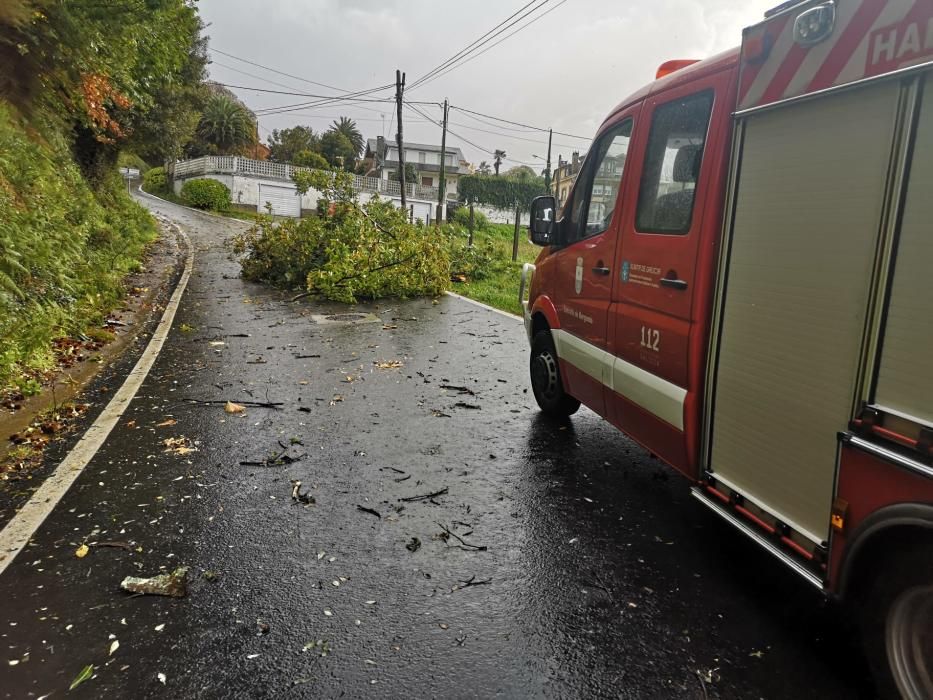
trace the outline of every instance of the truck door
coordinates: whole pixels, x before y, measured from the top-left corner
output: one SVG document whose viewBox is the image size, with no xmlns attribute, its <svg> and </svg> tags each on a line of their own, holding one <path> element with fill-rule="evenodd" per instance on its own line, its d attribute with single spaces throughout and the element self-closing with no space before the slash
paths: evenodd
<svg viewBox="0 0 933 700">
<path fill-rule="evenodd" d="M 560 231 L 562 248 L 558 253 L 557 309 L 561 327 L 553 333 L 565 381 L 571 394 L 598 413 L 605 416 L 604 389 L 611 372 L 611 356 L 606 352 L 608 336 L 607 326 L 617 235 L 616 213 L 624 165 L 633 126 L 633 116 L 625 116 L 621 121 L 608 129 L 594 141 L 565 209 Z"/>
<path fill-rule="evenodd" d="M 703 155 L 719 82 L 723 77 L 715 75 L 659 94 L 646 103 L 643 121 L 651 124 L 647 139 L 639 139 L 633 156 L 641 166 L 636 206 L 630 208 L 622 223 L 620 261 L 611 313 L 616 319 L 611 353 L 615 354 L 612 381 L 608 399 L 611 421 L 674 466 L 685 470 L 687 458 L 684 431 L 684 405 L 688 390 L 688 344 L 692 320 L 691 311 L 695 292 L 695 264 L 710 166 Z"/>
</svg>

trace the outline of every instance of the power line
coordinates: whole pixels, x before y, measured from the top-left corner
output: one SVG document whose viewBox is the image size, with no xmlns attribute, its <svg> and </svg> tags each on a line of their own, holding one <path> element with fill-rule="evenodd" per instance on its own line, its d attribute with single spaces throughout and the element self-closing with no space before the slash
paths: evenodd
<svg viewBox="0 0 933 700">
<path fill-rule="evenodd" d="M 468 45 L 421 77 L 414 81 L 409 89 L 413 89 L 427 80 L 434 75 L 457 62 L 476 50 L 528 15 L 538 10 L 550 0 L 531 0 L 514 13 Z M 510 24 L 503 26 L 513 18 L 537 2 L 540 3 Z"/>
<path fill-rule="evenodd" d="M 463 112 L 484 117 L 516 126 L 520 126 L 544 132 L 550 131 L 548 128 L 540 127 L 509 120 L 462 107 L 451 105 L 451 109 L 456 109 Z M 593 137 L 582 136 L 554 130 L 552 133 L 573 138 L 590 141 Z"/>
<path fill-rule="evenodd" d="M 217 61 L 211 61 L 211 65 L 217 65 L 241 74 L 258 79 L 270 84 L 290 89 L 294 89 L 294 87 L 289 85 L 276 82 L 263 76 L 257 75 Z"/>
<path fill-rule="evenodd" d="M 424 80 L 421 84 L 426 84 L 443 76 L 455 69 L 462 66 L 485 53 L 517 33 L 525 29 L 555 10 L 568 0 L 561 0 L 558 4 L 529 21 L 508 34 L 498 41 L 485 49 L 468 57 L 464 56 L 463 60 L 449 66 L 431 77 Z M 532 12 L 540 8 L 544 3 L 536 8 Z M 489 37 L 491 39 L 496 37 Z"/>
<path fill-rule="evenodd" d="M 257 92 L 295 96 L 310 97 L 326 99 L 346 100 L 351 99 L 358 95 L 363 95 L 387 89 L 386 85 L 356 92 L 339 95 L 324 95 L 309 93 L 290 91 L 274 90 L 249 86 L 234 85 L 223 83 L 217 83 L 228 88 L 249 90 Z M 382 101 L 381 99 L 375 101 Z"/>
<path fill-rule="evenodd" d="M 322 83 L 281 71 L 277 69 L 266 66 L 253 61 L 241 58 L 237 56 L 209 46 L 209 50 L 245 63 L 291 78 L 314 85 L 345 93 L 354 92 L 345 89 Z"/>
</svg>

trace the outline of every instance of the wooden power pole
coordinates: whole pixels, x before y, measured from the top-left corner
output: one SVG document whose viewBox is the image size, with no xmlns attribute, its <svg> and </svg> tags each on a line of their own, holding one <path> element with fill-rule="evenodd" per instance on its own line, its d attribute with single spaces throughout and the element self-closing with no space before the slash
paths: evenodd
<svg viewBox="0 0 933 700">
<path fill-rule="evenodd" d="M 438 202 L 435 223 L 439 227 L 442 218 L 446 195 L 446 141 L 449 105 L 446 98 L 443 105 L 442 139 L 441 144 L 441 154 L 439 183 Z"/>
<path fill-rule="evenodd" d="M 398 158 L 399 168 L 399 179 L 401 191 L 401 206 L 403 209 L 407 207 L 406 196 L 405 166 L 405 159 L 403 135 L 403 123 L 402 119 L 403 103 L 403 96 L 405 84 L 405 74 L 397 69 L 396 74 L 396 95 L 397 111 L 398 129 L 396 137 L 399 154 Z"/>
<path fill-rule="evenodd" d="M 551 178 L 551 159 L 552 137 L 552 129 L 549 129 L 549 137 L 547 154 L 545 178 L 546 191 L 549 195 L 551 192 L 550 188 Z"/>
</svg>

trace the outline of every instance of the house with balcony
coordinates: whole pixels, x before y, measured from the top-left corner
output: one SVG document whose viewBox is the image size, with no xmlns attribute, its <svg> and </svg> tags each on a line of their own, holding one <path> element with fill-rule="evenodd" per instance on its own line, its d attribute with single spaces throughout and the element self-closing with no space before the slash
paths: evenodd
<svg viewBox="0 0 933 700">
<path fill-rule="evenodd" d="M 572 154 L 571 160 L 565 161 L 558 157 L 558 165 L 554 170 L 551 180 L 554 195 L 557 199 L 559 205 L 562 206 L 567 200 L 574 182 L 582 167 L 586 154 L 582 155 L 575 150 Z"/>
<path fill-rule="evenodd" d="M 440 187 L 441 147 L 427 144 L 405 142 L 405 163 L 413 165 L 416 175 L 416 185 L 423 190 Z M 368 139 L 364 160 L 372 159 L 372 168 L 368 175 L 391 181 L 397 181 L 399 170 L 399 151 L 396 143 L 387 141 L 383 136 L 373 139 Z M 446 199 L 457 200 L 457 187 L 459 176 L 467 172 L 464 167 L 465 159 L 460 148 L 448 146 L 443 155 L 445 165 Z"/>
</svg>

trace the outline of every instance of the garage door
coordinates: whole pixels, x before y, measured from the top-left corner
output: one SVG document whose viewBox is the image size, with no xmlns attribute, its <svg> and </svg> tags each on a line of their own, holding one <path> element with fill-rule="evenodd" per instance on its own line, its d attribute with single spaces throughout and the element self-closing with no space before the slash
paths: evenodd
<svg viewBox="0 0 933 700">
<path fill-rule="evenodd" d="M 273 215 L 295 217 L 299 217 L 301 212 L 300 198 L 294 186 L 284 186 L 259 184 L 259 201 L 256 210 L 265 214 L 268 210 L 268 205 L 271 205 Z"/>
</svg>

